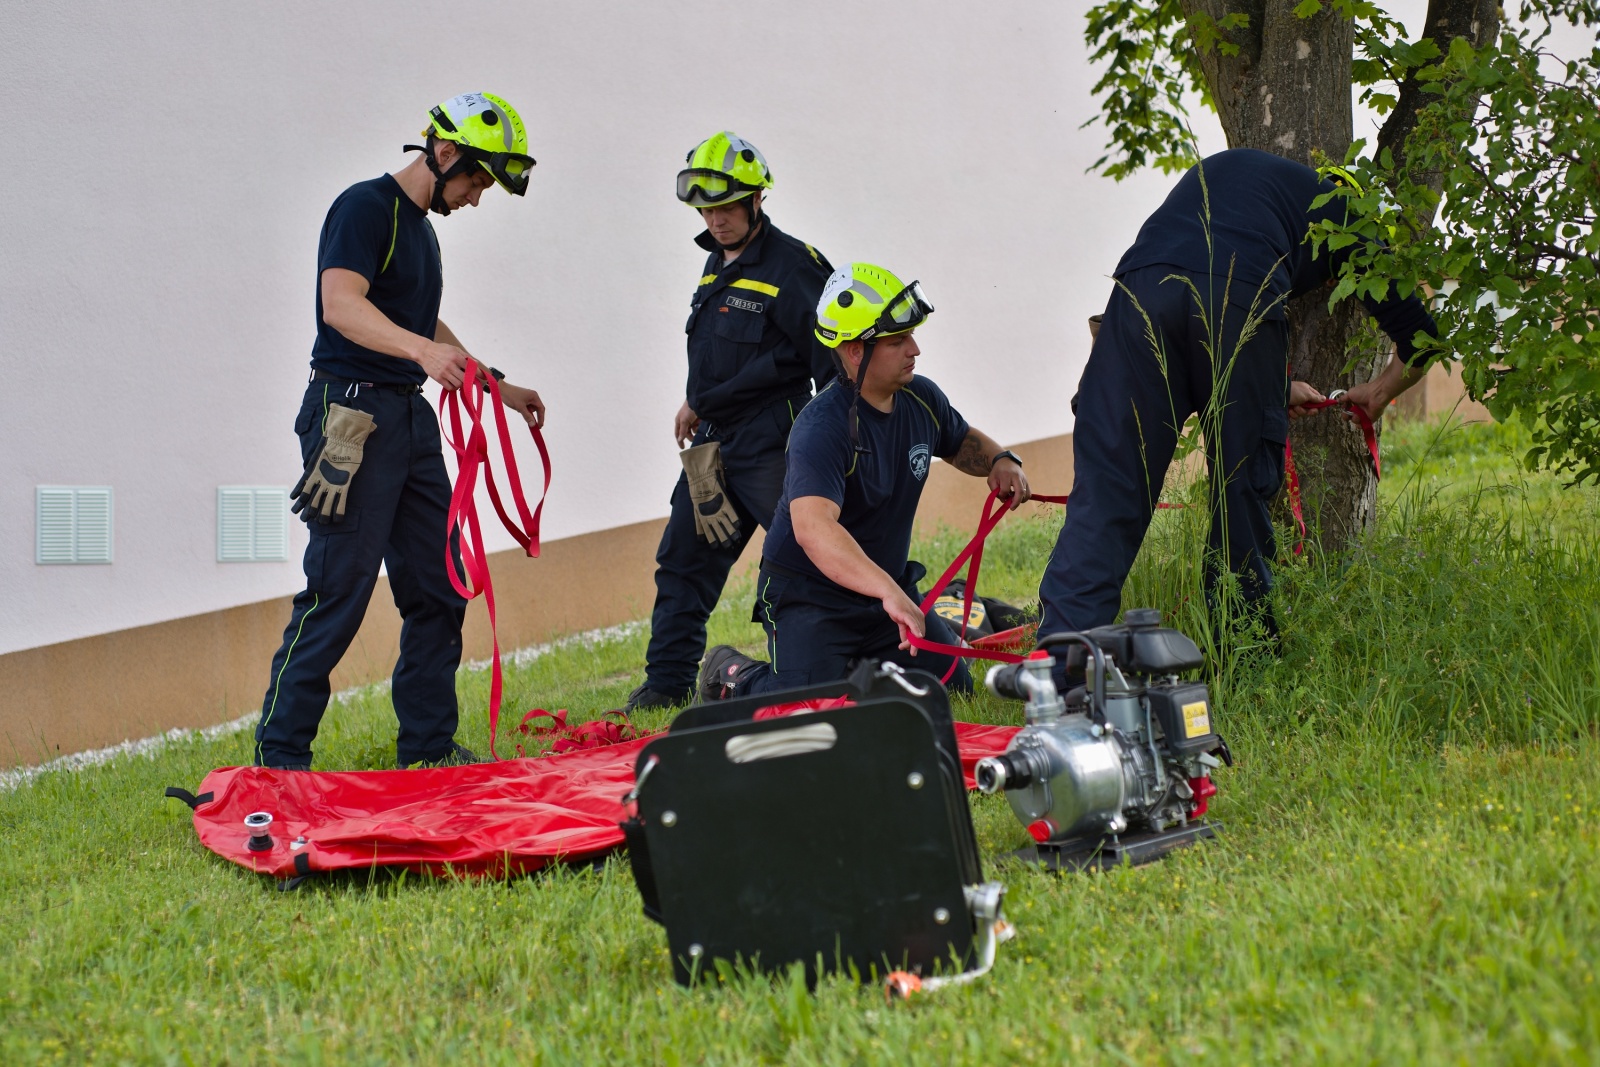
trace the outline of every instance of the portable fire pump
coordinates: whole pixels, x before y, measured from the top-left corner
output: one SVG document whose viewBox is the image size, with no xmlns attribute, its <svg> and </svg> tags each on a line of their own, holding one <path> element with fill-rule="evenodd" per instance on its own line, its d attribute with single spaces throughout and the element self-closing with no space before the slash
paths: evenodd
<svg viewBox="0 0 1600 1067">
<path fill-rule="evenodd" d="M 1026 701 L 1026 724 L 1000 756 L 979 760 L 974 771 L 978 788 L 986 793 L 1004 792 L 1014 812 L 1038 844 L 1018 855 L 1056 869 L 1078 870 L 1150 862 L 1174 848 L 1215 836 L 1218 825 L 1202 818 L 1215 791 L 1210 772 L 1233 761 L 1225 743 L 1213 728 L 1208 687 L 1201 681 L 1182 681 L 1181 675 L 1201 668 L 1203 656 L 1193 641 L 1177 630 L 1162 627 L 1159 610 L 1128 610 L 1121 625 L 1047 636 L 1023 663 L 991 668 L 986 684 L 998 696 Z M 1083 675 L 1084 683 L 1062 696 L 1054 679 L 1058 655 L 1064 660 L 1065 676 Z"/>
</svg>

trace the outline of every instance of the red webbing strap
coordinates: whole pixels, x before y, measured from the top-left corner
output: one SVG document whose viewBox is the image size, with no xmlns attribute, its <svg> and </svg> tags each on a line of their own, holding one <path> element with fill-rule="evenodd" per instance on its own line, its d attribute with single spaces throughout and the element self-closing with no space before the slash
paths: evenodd
<svg viewBox="0 0 1600 1067">
<path fill-rule="evenodd" d="M 525 713 L 518 727 L 518 732 L 536 740 L 553 742 L 547 753 L 557 755 L 569 752 L 603 747 L 635 740 L 642 736 L 623 710 L 612 710 L 604 712 L 601 718 L 581 724 L 568 723 L 566 708 L 553 713 L 537 708 Z M 533 721 L 541 718 L 550 720 L 551 726 L 530 726 Z M 519 744 L 515 748 L 519 758 L 525 755 L 523 745 Z"/>
<path fill-rule="evenodd" d="M 491 628 L 493 646 L 489 708 L 491 754 L 498 760 L 496 744 L 503 685 L 501 654 L 498 642 L 496 608 L 485 547 L 475 501 L 475 491 L 480 472 L 501 522 L 531 558 L 539 555 L 539 523 L 551 476 L 549 456 L 538 426 L 528 425 L 543 466 L 544 483 L 538 506 L 530 512 L 523 490 L 497 380 L 485 370 L 480 381 L 478 364 L 469 357 L 462 388 L 440 393 L 439 414 L 444 436 L 457 456 L 458 470 L 447 517 L 447 534 L 444 550 L 447 573 L 455 590 L 468 601 L 483 594 Z M 498 491 L 488 453 L 488 438 L 483 425 L 486 402 L 494 416 L 513 501 L 522 520 L 521 527 L 508 516 Z M 451 551 L 451 534 L 456 532 L 461 562 L 460 575 Z M 463 436 L 461 407 L 467 410 L 468 429 Z"/>
<path fill-rule="evenodd" d="M 959 638 L 965 642 L 966 629 L 977 584 L 985 540 L 1009 511 L 1009 503 L 992 490 L 983 507 L 977 532 L 924 597 L 919 609 L 926 615 L 964 565 L 969 566 L 964 588 L 962 623 Z M 972 645 L 949 645 L 908 634 L 908 641 L 914 648 L 952 657 L 952 662 L 941 681 L 947 683 L 953 674 L 959 658 L 978 658 L 1010 663 L 1022 662 L 1024 656 L 995 648 Z M 1033 494 L 1029 502 L 1058 504 L 1064 506 L 1068 503 L 1068 496 Z M 1157 502 L 1156 509 L 1182 508 L 1186 505 Z"/>
<path fill-rule="evenodd" d="M 925 616 L 963 566 L 967 566 L 967 577 L 964 587 L 964 601 L 960 639 L 964 639 L 982 559 L 983 549 L 986 538 L 1004 517 L 1010 505 L 992 490 L 984 504 L 976 534 L 956 557 L 923 599 L 920 609 Z M 908 633 L 909 643 L 915 648 L 952 657 L 952 662 L 940 682 L 947 683 L 952 676 L 960 658 L 985 658 L 1009 663 L 1021 661 L 1022 657 L 1012 653 L 939 643 Z M 1052 498 L 1035 497 L 1031 499 L 1053 502 Z"/>
<path fill-rule="evenodd" d="M 1363 407 L 1338 398 L 1307 403 L 1302 407 L 1312 411 L 1342 406 L 1359 423 L 1371 459 L 1375 478 L 1381 479 L 1381 468 L 1378 445 L 1374 424 Z M 1293 551 L 1296 556 L 1302 556 L 1307 529 L 1304 519 L 1299 479 L 1292 452 L 1292 443 L 1286 438 L 1285 445 L 1285 473 L 1287 478 L 1290 509 L 1297 529 L 1297 536 Z"/>
</svg>

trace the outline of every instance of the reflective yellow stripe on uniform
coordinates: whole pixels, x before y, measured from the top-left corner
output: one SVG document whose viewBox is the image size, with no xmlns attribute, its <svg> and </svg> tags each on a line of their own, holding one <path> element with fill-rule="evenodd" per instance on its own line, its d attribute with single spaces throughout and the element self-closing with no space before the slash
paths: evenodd
<svg viewBox="0 0 1600 1067">
<path fill-rule="evenodd" d="M 393 204 L 391 240 L 385 259 L 379 273 L 385 271 L 392 260 L 398 231 L 398 197 L 396 197 Z"/>
<path fill-rule="evenodd" d="M 753 290 L 775 298 L 779 293 L 779 287 L 763 282 L 747 279 L 739 279 L 730 283 L 731 288 L 741 288 Z"/>
<path fill-rule="evenodd" d="M 902 390 L 912 396 L 927 412 L 934 423 L 937 432 L 942 432 L 942 428 L 940 423 L 931 406 L 912 389 L 908 388 Z"/>
<path fill-rule="evenodd" d="M 716 280 L 717 276 L 716 274 L 707 274 L 700 279 L 699 286 L 703 287 Z"/>
</svg>

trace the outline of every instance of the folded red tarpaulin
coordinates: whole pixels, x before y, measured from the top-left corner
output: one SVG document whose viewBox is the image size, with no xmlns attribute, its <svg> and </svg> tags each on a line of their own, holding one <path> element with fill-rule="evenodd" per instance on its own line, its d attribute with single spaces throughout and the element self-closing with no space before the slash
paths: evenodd
<svg viewBox="0 0 1600 1067">
<path fill-rule="evenodd" d="M 285 879 L 316 872 L 384 866 L 441 874 L 507 875 L 534 871 L 554 862 L 578 862 L 603 855 L 622 845 L 623 797 L 634 785 L 634 765 L 650 737 L 551 756 L 445 768 L 385 771 L 299 772 L 253 767 L 222 768 L 207 775 L 194 802 L 193 822 L 201 844 L 216 854 L 253 871 Z M 957 723 L 956 728 L 967 788 L 973 788 L 972 769 L 978 759 L 1002 753 L 1017 727 Z M 258 811 L 272 815 L 269 849 L 252 851 L 244 817 Z M 168 794 L 191 800 L 179 789 Z"/>
</svg>

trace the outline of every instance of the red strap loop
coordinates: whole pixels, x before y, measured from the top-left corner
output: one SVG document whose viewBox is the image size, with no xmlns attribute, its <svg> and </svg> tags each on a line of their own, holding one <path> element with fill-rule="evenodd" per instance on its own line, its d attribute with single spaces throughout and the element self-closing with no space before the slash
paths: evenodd
<svg viewBox="0 0 1600 1067">
<path fill-rule="evenodd" d="M 1345 399 L 1336 398 L 1310 402 L 1301 406 L 1312 411 L 1338 407 L 1343 407 L 1360 426 L 1371 459 L 1375 479 L 1381 479 L 1381 468 L 1377 438 L 1374 424 L 1364 408 Z M 1287 478 L 1290 509 L 1297 529 L 1297 536 L 1293 551 L 1294 556 L 1302 556 L 1307 529 L 1304 518 L 1298 473 L 1293 459 L 1292 444 L 1287 438 L 1285 444 L 1285 473 Z"/>
<path fill-rule="evenodd" d="M 977 585 L 985 541 L 1009 511 L 1009 502 L 992 490 L 983 506 L 976 534 L 946 569 L 922 600 L 920 610 L 926 615 L 964 565 L 968 568 L 964 588 L 962 622 L 959 638 L 964 643 L 950 646 L 908 633 L 907 638 L 913 648 L 951 657 L 953 661 L 940 682 L 948 683 L 960 658 L 985 659 L 1008 663 L 1021 662 L 1025 656 L 991 646 L 991 642 L 980 638 L 980 643 L 966 644 L 966 630 Z M 1067 505 L 1069 496 L 1033 494 L 1029 502 Z M 1157 509 L 1183 508 L 1187 505 L 1157 502 Z M 1024 628 L 1020 627 L 1006 634 L 1018 637 Z"/>
<path fill-rule="evenodd" d="M 530 558 L 540 555 L 539 531 L 542 509 L 551 479 L 551 462 L 538 425 L 528 424 L 543 467 L 544 479 L 538 505 L 530 511 L 523 491 L 498 381 L 469 357 L 462 388 L 440 393 L 439 416 L 445 439 L 457 455 L 458 471 L 448 511 L 445 559 L 447 572 L 456 591 L 467 600 L 483 595 L 490 623 L 493 646 L 489 708 L 490 751 L 497 761 L 496 742 L 503 687 L 503 675 L 492 581 L 476 505 L 475 491 L 480 472 L 499 519 Z M 512 500 L 521 519 L 520 527 L 507 513 L 494 478 L 484 424 L 486 402 L 492 409 Z M 459 574 L 451 548 L 452 534 L 459 534 L 457 541 L 461 562 Z M 464 436 L 461 409 L 466 408 L 468 428 Z"/>
</svg>

